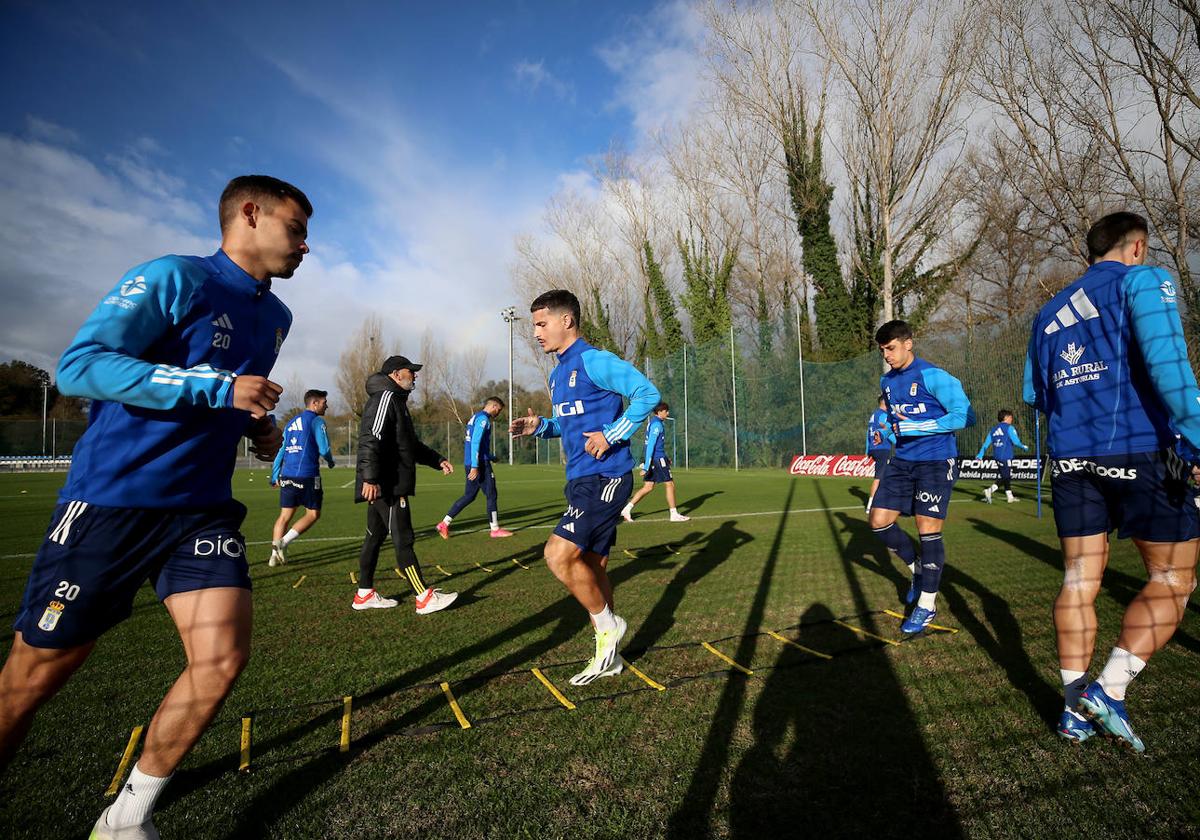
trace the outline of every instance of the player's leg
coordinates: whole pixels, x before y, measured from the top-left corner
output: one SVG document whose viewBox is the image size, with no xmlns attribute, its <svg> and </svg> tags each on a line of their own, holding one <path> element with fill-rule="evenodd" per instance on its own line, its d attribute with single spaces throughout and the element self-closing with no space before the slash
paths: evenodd
<svg viewBox="0 0 1200 840">
<path fill-rule="evenodd" d="M 624 507 L 621 513 L 622 517 L 625 521 L 632 522 L 632 510 L 639 502 L 652 492 L 656 484 L 653 478 L 654 473 L 653 468 L 645 476 L 642 487 L 638 489 Z"/>
<path fill-rule="evenodd" d="M 910 463 L 893 461 L 881 479 L 869 515 L 869 524 L 878 539 L 907 566 L 911 576 L 910 585 L 905 601 L 910 604 L 916 600 L 920 587 L 920 571 L 916 562 L 916 551 L 911 538 L 898 526 L 897 521 L 902 513 L 911 513 L 914 487 Z"/>
<path fill-rule="evenodd" d="M 357 610 L 377 608 L 390 608 L 398 605 L 397 600 L 383 597 L 374 589 L 374 577 L 381 547 L 390 530 L 392 506 L 385 500 L 381 498 L 368 503 L 366 532 L 360 554 L 358 588 L 351 606 Z"/>
<path fill-rule="evenodd" d="M 480 490 L 480 479 L 483 475 L 479 474 L 476 479 L 467 478 L 463 494 L 453 503 L 441 522 L 436 526 L 436 530 L 443 539 L 449 539 L 449 526 L 454 518 L 466 507 L 474 501 Z"/>
<path fill-rule="evenodd" d="M 403 577 L 411 586 L 414 592 L 416 613 L 427 614 L 439 611 L 449 606 L 459 595 L 455 592 L 447 592 L 429 587 L 425 581 L 420 564 L 414 549 L 415 536 L 412 524 L 411 504 L 409 499 L 402 497 L 391 509 L 390 531 L 395 552 L 397 568 Z"/>
<path fill-rule="evenodd" d="M 296 511 L 296 507 L 283 507 L 273 525 L 272 541 L 273 543 L 281 540 L 286 532 Z"/>
<path fill-rule="evenodd" d="M 494 471 L 489 463 L 485 473 L 481 477 L 482 488 L 485 495 L 490 526 L 488 535 L 493 538 L 502 538 L 512 536 L 512 532 L 500 527 L 498 513 L 498 491 Z"/>
<path fill-rule="evenodd" d="M 311 528 L 320 519 L 323 502 L 323 489 L 321 483 L 321 477 L 317 475 L 303 480 L 304 485 L 302 503 L 305 508 L 305 515 L 291 527 L 281 539 L 281 543 L 284 550 L 302 534 Z"/>
<path fill-rule="evenodd" d="M 598 566 L 583 559 L 584 553 L 579 546 L 556 534 L 551 534 L 544 548 L 544 555 L 548 568 L 578 602 L 593 617 L 607 607 L 609 598 L 598 574 Z"/>
<path fill-rule="evenodd" d="M 1012 503 L 1017 501 L 1011 489 L 1011 466 L 1010 462 L 1006 461 L 1001 464 L 1000 469 L 1001 484 L 1005 492 L 1007 502 Z"/>
<path fill-rule="evenodd" d="M 673 522 L 682 522 L 689 521 L 691 518 L 679 512 L 676 505 L 676 498 L 675 485 L 673 478 L 669 478 L 663 482 L 669 510 L 669 519 Z"/>
<path fill-rule="evenodd" d="M 920 542 L 920 592 L 913 610 L 901 626 L 902 633 L 912 634 L 922 632 L 936 617 L 936 600 L 946 560 L 946 555 L 942 532 L 945 518 L 948 512 L 954 483 L 957 478 L 957 468 L 954 458 L 941 461 L 919 462 L 914 470 L 913 511 Z"/>
<path fill-rule="evenodd" d="M 867 502 L 865 506 L 866 512 L 869 513 L 872 507 L 873 501 L 879 486 L 880 481 L 879 478 L 874 478 L 869 489 L 869 494 Z"/>
<path fill-rule="evenodd" d="M 33 647 L 25 642 L 21 632 L 17 631 L 11 648 L 0 675 L 0 771 L 7 765 L 28 732 L 38 709 L 56 694 L 88 656 L 94 647 L 94 641 L 76 647 L 61 649 Z"/>
<path fill-rule="evenodd" d="M 284 540 L 285 534 L 291 521 L 295 514 L 297 508 L 289 498 L 287 506 L 282 506 L 279 514 L 273 526 L 271 554 L 267 563 L 270 567 L 286 564 L 286 544 Z M 281 496 L 290 495 L 290 487 L 281 487 Z"/>
</svg>

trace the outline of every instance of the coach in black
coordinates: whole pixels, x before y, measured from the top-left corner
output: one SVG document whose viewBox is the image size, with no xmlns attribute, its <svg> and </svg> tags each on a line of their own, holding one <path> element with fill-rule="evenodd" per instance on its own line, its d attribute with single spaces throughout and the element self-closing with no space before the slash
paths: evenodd
<svg viewBox="0 0 1200 840">
<path fill-rule="evenodd" d="M 398 601 L 381 596 L 373 587 L 374 574 L 383 540 L 390 532 L 396 555 L 397 568 L 414 589 L 416 613 L 426 614 L 446 609 L 458 595 L 426 586 L 415 552 L 410 500 L 415 491 L 417 463 L 423 464 L 449 475 L 453 472 L 452 464 L 418 439 L 407 404 L 421 366 L 402 356 L 391 356 L 383 363 L 380 372 L 369 376 L 366 383 L 368 399 L 361 419 L 356 468 L 356 502 L 369 502 L 366 534 L 360 556 L 359 586 L 352 605 L 355 610 L 396 607 Z"/>
</svg>

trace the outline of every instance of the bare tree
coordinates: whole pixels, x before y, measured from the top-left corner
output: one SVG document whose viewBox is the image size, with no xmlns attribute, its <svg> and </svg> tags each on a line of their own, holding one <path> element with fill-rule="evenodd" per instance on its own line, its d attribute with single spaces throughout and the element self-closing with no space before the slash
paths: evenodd
<svg viewBox="0 0 1200 840">
<path fill-rule="evenodd" d="M 337 387 L 350 412 L 357 418 L 361 417 L 367 398 L 365 383 L 370 374 L 378 371 L 389 354 L 385 349 L 386 343 L 381 318 L 377 315 L 369 315 L 347 341 L 346 347 L 340 355 L 335 379 Z"/>
<path fill-rule="evenodd" d="M 469 346 L 456 351 L 449 350 L 431 329 L 427 328 L 422 335 L 420 357 L 423 367 L 421 380 L 424 405 L 437 407 L 448 417 L 452 417 L 463 427 L 474 410 L 472 403 L 484 382 L 484 372 L 486 361 L 486 349 L 478 346 Z"/>
</svg>

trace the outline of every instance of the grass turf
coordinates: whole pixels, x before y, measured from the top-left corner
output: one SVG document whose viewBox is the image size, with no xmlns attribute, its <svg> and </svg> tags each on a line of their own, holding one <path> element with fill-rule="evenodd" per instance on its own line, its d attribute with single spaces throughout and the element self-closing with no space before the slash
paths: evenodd
<svg viewBox="0 0 1200 840">
<path fill-rule="evenodd" d="M 238 471 L 234 492 L 246 505 L 256 609 L 252 660 L 216 723 L 202 739 L 162 798 L 155 821 L 165 837 L 741 837 L 770 831 L 795 836 L 896 836 L 918 827 L 941 837 L 1079 836 L 1093 829 L 1145 837 L 1200 836 L 1200 735 L 1192 717 L 1200 676 L 1200 611 L 1193 602 L 1179 632 L 1130 690 L 1130 714 L 1149 751 L 1136 757 L 1108 742 L 1064 743 L 1051 731 L 1061 707 L 1050 607 L 1062 573 L 1050 517 L 1038 521 L 1028 491 L 1017 505 L 978 503 L 979 482 L 959 485 L 946 529 L 947 555 L 937 623 L 958 629 L 892 645 L 871 636 L 897 641 L 899 620 L 878 611 L 899 608 L 907 574 L 875 542 L 862 512 L 864 482 L 788 477 L 780 471 L 679 470 L 680 507 L 693 521 L 668 524 L 661 490 L 642 503 L 633 526 L 622 526 L 610 566 L 631 660 L 665 692 L 628 673 L 579 689 L 566 682 L 591 649 L 583 614 L 546 569 L 539 549 L 563 507 L 559 468 L 497 468 L 503 524 L 518 531 L 507 541 L 487 538 L 482 498 L 457 521 L 448 543 L 431 529 L 461 489 L 461 479 L 424 472 L 414 504 L 419 554 L 431 583 L 463 593 L 450 611 L 417 617 L 408 599 L 397 609 L 357 613 L 349 608 L 365 511 L 349 502 L 349 469 L 326 471 L 326 509 L 316 528 L 290 548 L 290 564 L 273 570 L 264 563 L 278 498 L 261 472 Z M 0 785 L 0 836 L 83 836 L 108 799 L 103 796 L 133 727 L 147 722 L 184 660 L 166 613 L 145 587 L 129 620 L 108 634 L 69 685 L 44 710 Z M 0 615 L 10 623 L 63 475 L 0 476 Z M 1130 544 L 1117 543 L 1099 600 L 1099 665 L 1116 637 L 1121 611 L 1141 586 L 1143 571 Z M 253 718 L 252 770 L 238 773 L 241 717 Z M 408 597 L 384 548 L 377 580 L 381 591 Z M 338 752 L 344 694 L 354 696 L 350 751 Z M 536 665 L 577 708 L 570 712 L 528 672 Z M 472 727 L 461 729 L 438 684 L 448 681 Z M 745 676 L 699 645 L 704 641 L 755 673 Z M 0 654 L 12 643 L 6 626 Z"/>
</svg>

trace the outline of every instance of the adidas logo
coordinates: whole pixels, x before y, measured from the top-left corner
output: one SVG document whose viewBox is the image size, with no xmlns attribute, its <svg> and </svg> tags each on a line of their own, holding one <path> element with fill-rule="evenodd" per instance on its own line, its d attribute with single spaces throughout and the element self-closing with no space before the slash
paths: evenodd
<svg viewBox="0 0 1200 840">
<path fill-rule="evenodd" d="M 940 509 L 938 505 L 934 505 L 929 508 L 930 512 L 940 512 Z"/>
<path fill-rule="evenodd" d="M 576 533 L 573 521 L 572 523 L 568 523 L 563 526 L 563 529 L 572 533 Z"/>
<path fill-rule="evenodd" d="M 214 326 L 229 330 L 233 329 L 232 323 L 227 314 L 223 314 L 218 318 L 210 322 Z"/>
<path fill-rule="evenodd" d="M 1099 312 L 1081 287 L 1069 299 L 1069 303 L 1058 310 L 1055 315 L 1056 319 L 1045 327 L 1044 334 L 1049 335 L 1056 333 L 1061 329 L 1072 326 L 1080 321 L 1091 320 L 1100 317 Z"/>
</svg>

